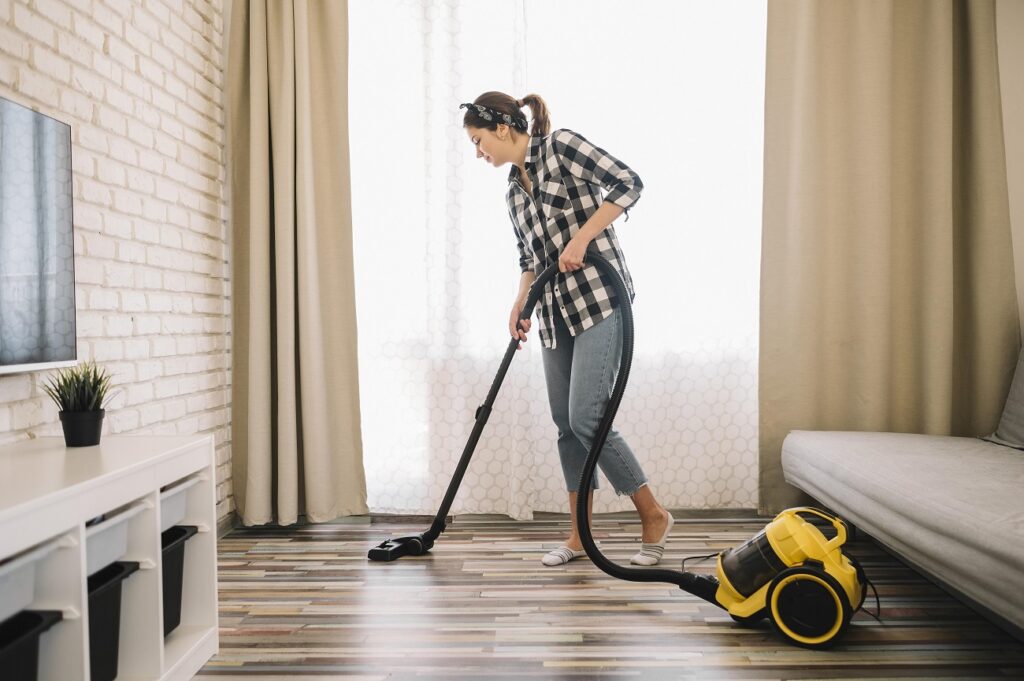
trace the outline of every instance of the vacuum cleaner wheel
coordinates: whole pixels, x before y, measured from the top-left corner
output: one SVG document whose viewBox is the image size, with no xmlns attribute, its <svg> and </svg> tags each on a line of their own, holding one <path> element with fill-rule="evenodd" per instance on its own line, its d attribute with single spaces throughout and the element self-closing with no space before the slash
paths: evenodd
<svg viewBox="0 0 1024 681">
<path fill-rule="evenodd" d="M 736 624 L 742 627 L 749 628 L 754 628 L 765 618 L 766 614 L 764 608 L 762 610 L 748 617 L 742 617 L 730 613 L 730 616 Z"/>
<path fill-rule="evenodd" d="M 772 582 L 767 593 L 767 605 L 773 627 L 784 637 L 796 645 L 808 648 L 823 648 L 832 645 L 841 635 L 847 626 L 853 612 L 841 587 L 835 579 L 820 569 L 800 566 L 787 569 L 779 573 Z"/>
</svg>

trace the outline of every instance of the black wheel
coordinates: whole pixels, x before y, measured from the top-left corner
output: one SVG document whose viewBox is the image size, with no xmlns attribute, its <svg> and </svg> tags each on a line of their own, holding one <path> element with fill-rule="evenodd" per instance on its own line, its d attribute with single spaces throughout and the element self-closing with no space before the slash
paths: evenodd
<svg viewBox="0 0 1024 681">
<path fill-rule="evenodd" d="M 737 625 L 746 628 L 755 628 L 765 617 L 765 611 L 764 610 L 747 617 L 738 616 L 730 613 L 730 616 Z"/>
<path fill-rule="evenodd" d="M 830 647 L 839 639 L 847 627 L 853 611 L 843 590 L 836 580 L 821 569 L 801 566 L 784 570 L 775 577 L 769 587 L 766 602 L 770 621 L 777 632 L 793 644 L 806 648 L 817 649 Z"/>
</svg>

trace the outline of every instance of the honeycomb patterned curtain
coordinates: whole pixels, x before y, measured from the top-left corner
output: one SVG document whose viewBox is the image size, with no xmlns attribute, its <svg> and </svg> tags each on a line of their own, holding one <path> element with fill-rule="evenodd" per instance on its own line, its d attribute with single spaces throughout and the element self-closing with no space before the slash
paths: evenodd
<svg viewBox="0 0 1024 681">
<path fill-rule="evenodd" d="M 638 170 L 647 188 L 628 221 L 615 224 L 636 284 L 637 347 L 630 382 L 615 423 L 642 462 L 660 502 L 671 508 L 754 508 L 757 504 L 757 299 L 760 222 L 765 3 L 632 3 L 625 12 L 619 2 L 555 3 L 530 0 L 406 1 L 349 4 L 353 212 L 362 424 L 369 507 L 380 513 L 435 513 L 508 342 L 506 322 L 519 277 L 515 243 L 504 200 L 508 168 L 495 169 L 474 158 L 457 106 L 488 90 L 543 95 L 551 109 L 553 128 L 573 128 Z M 542 370 L 538 338 L 531 338 L 515 358 L 453 508 L 454 513 L 501 513 L 523 520 L 538 512 L 567 512 L 567 502 Z M 595 498 L 595 512 L 632 510 L 605 482 Z"/>
</svg>

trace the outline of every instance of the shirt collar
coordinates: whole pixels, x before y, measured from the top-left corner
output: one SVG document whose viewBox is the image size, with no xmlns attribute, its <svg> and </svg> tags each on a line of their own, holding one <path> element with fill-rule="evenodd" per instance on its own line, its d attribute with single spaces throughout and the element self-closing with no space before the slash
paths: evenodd
<svg viewBox="0 0 1024 681">
<path fill-rule="evenodd" d="M 534 163 L 539 156 L 541 144 L 543 140 L 543 138 L 539 136 L 531 136 L 525 160 L 525 165 L 530 165 Z"/>
<path fill-rule="evenodd" d="M 543 141 L 543 137 L 539 136 L 531 136 L 525 159 L 524 166 L 528 168 L 539 158 L 541 145 Z M 513 163 L 508 176 L 509 183 L 513 181 L 518 177 L 518 168 Z"/>
</svg>

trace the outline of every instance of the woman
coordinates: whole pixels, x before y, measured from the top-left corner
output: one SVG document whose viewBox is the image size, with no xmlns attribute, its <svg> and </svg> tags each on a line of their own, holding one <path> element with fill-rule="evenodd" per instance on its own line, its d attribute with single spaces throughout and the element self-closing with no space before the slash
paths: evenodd
<svg viewBox="0 0 1024 681">
<path fill-rule="evenodd" d="M 517 239 L 521 278 L 509 318 L 509 334 L 525 343 L 532 321 L 518 319 L 536 274 L 557 261 L 560 273 L 545 287 L 537 313 L 550 410 L 558 431 L 558 451 L 568 491 L 572 527 L 565 544 L 542 557 L 544 566 L 561 565 L 584 555 L 576 523 L 576 497 L 583 466 L 612 390 L 621 353 L 621 313 L 612 287 L 603 285 L 595 266 L 584 263 L 588 249 L 612 262 L 633 297 L 632 281 L 611 223 L 638 200 L 643 184 L 631 169 L 571 130 L 561 129 L 549 134 L 550 122 L 545 102 L 535 93 L 519 100 L 493 90 L 460 107 L 467 109 L 463 123 L 477 156 L 497 168 L 511 163 L 506 201 Z M 621 435 L 612 429 L 601 452 L 598 463 L 618 494 L 628 494 L 638 510 L 643 527 L 641 550 L 630 559 L 633 564 L 649 566 L 659 563 L 674 518 L 656 501 L 641 467 Z M 530 108 L 532 121 L 530 133 L 522 108 Z M 588 489 L 588 513 L 593 491 Z M 609 192 L 602 200 L 601 187 Z"/>
</svg>

